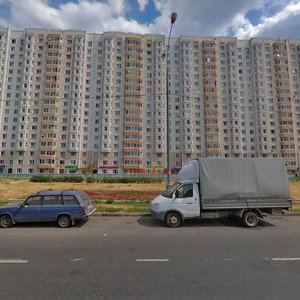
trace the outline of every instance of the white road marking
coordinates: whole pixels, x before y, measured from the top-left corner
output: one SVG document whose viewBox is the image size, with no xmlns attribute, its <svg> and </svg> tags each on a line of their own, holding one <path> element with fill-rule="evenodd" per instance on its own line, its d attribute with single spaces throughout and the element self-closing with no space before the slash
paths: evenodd
<svg viewBox="0 0 300 300">
<path fill-rule="evenodd" d="M 136 259 L 136 262 L 169 262 L 169 259 Z"/>
<path fill-rule="evenodd" d="M 18 259 L 0 259 L 0 263 L 3 264 L 24 264 L 29 262 L 28 260 Z"/>
<path fill-rule="evenodd" d="M 273 261 L 300 261 L 300 257 L 296 257 L 294 258 L 269 258 Z"/>
<path fill-rule="evenodd" d="M 70 260 L 74 262 L 84 261 L 86 259 L 82 258 L 71 258 Z"/>
</svg>

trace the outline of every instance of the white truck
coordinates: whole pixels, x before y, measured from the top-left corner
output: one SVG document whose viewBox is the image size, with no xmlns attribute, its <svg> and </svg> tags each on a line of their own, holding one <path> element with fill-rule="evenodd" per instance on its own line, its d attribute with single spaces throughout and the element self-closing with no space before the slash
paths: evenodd
<svg viewBox="0 0 300 300">
<path fill-rule="evenodd" d="M 255 227 L 265 214 L 280 214 L 292 207 L 292 200 L 290 195 L 287 172 L 284 160 L 280 158 L 200 158 L 190 161 L 184 165 L 177 175 L 176 181 L 169 190 L 156 197 L 150 204 L 150 209 L 152 216 L 164 221 L 169 227 L 176 227 L 181 226 L 185 219 L 194 218 L 214 218 L 232 216 L 236 216 L 240 218 L 247 227 Z"/>
</svg>

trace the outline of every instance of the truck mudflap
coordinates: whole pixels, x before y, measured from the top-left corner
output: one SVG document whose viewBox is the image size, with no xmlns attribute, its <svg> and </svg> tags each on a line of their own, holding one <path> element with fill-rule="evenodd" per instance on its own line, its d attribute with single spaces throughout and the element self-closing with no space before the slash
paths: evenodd
<svg viewBox="0 0 300 300">
<path fill-rule="evenodd" d="M 270 212 L 268 212 L 268 213 L 274 216 L 280 216 L 284 215 L 284 211 L 282 209 L 274 208 L 273 209 L 272 208 Z"/>
</svg>

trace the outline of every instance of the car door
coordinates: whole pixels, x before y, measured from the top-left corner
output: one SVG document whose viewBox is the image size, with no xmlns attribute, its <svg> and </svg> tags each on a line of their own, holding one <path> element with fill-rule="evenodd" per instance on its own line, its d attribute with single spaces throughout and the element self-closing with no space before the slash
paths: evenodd
<svg viewBox="0 0 300 300">
<path fill-rule="evenodd" d="M 62 201 L 61 196 L 57 195 L 49 195 L 43 197 L 43 200 L 40 212 L 41 218 L 41 220 L 46 221 L 55 221 L 62 207 Z"/>
<path fill-rule="evenodd" d="M 196 197 L 194 197 L 193 184 L 184 184 L 179 187 L 175 193 L 174 206 L 174 208 L 179 209 L 185 218 L 194 217 L 198 215 L 197 210 L 197 206 Z"/>
<path fill-rule="evenodd" d="M 39 221 L 40 219 L 40 210 L 42 201 L 42 197 L 40 196 L 30 196 L 20 207 L 14 216 L 14 220 L 18 222 L 30 222 Z"/>
</svg>

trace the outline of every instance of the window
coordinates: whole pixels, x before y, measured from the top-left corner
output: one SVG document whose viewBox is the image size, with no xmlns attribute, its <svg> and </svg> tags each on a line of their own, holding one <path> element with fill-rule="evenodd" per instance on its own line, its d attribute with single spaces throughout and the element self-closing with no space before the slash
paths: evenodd
<svg viewBox="0 0 300 300">
<path fill-rule="evenodd" d="M 62 205 L 62 202 L 60 197 L 58 196 L 44 196 L 43 201 L 43 206 L 50 206 L 50 205 L 54 206 L 58 205 Z"/>
<path fill-rule="evenodd" d="M 193 197 L 193 184 L 188 184 L 186 185 L 182 185 L 177 191 L 177 198 L 184 198 Z"/>
<path fill-rule="evenodd" d="M 79 204 L 77 200 L 74 196 L 70 196 L 64 195 L 63 198 L 64 205 L 68 206 L 72 206 L 76 205 L 78 206 Z"/>
<path fill-rule="evenodd" d="M 42 199 L 42 197 L 40 196 L 34 196 L 30 197 L 26 200 L 25 205 L 26 206 L 37 206 L 41 205 Z"/>
</svg>

